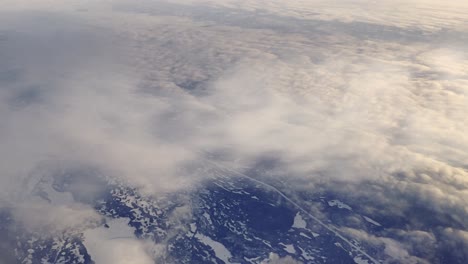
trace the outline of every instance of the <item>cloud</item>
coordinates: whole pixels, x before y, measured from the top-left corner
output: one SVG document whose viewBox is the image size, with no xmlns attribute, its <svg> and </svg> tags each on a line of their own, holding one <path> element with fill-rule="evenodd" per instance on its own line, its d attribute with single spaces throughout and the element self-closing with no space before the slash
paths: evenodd
<svg viewBox="0 0 468 264">
<path fill-rule="evenodd" d="M 459 230 L 451 228 L 445 228 L 442 232 L 444 240 L 442 244 L 443 250 L 449 251 L 450 256 L 455 259 L 459 258 L 460 259 L 466 259 L 468 256 L 468 233 L 463 230 Z"/>
<path fill-rule="evenodd" d="M 384 263 L 392 263 L 392 261 L 396 261 L 400 263 L 430 263 L 425 260 L 415 256 L 410 255 L 408 251 L 407 246 L 396 240 L 390 238 L 384 237 L 378 237 L 371 235 L 359 230 L 346 228 L 341 230 L 346 234 L 349 234 L 363 242 L 369 243 L 376 247 L 384 246 L 384 253 L 390 258 Z"/>
<path fill-rule="evenodd" d="M 422 0 L 400 1 L 386 0 L 382 1 L 360 0 L 337 0 L 333 1 L 315 0 L 310 1 L 298 0 L 294 0 L 290 1 L 286 4 L 279 0 L 265 2 L 248 0 L 239 1 L 227 0 L 210 1 L 204 0 L 173 0 L 173 2 L 185 5 L 198 6 L 213 6 L 230 9 L 249 11 L 261 10 L 267 12 L 280 16 L 304 19 L 316 19 L 326 21 L 359 22 L 370 23 L 378 25 L 395 25 L 401 28 L 414 28 L 421 29 L 428 32 L 432 32 L 447 28 L 457 28 L 466 29 L 466 15 L 457 11 L 461 10 L 466 10 L 468 6 L 465 1 L 459 0 L 448 3 L 440 0 Z M 456 17 L 450 17 L 450 14 L 456 14 Z"/>
<path fill-rule="evenodd" d="M 108 224 L 108 228 L 104 227 L 88 230 L 84 233 L 84 243 L 91 256 L 92 260 L 98 263 L 129 263 L 144 264 L 155 263 L 148 251 L 144 242 L 134 238 L 133 229 L 128 226 L 128 222 L 125 222 L 125 219 L 113 219 Z"/>
<path fill-rule="evenodd" d="M 17 219 L 20 226 L 26 228 L 26 230 L 49 236 L 60 234 L 64 232 L 69 232 L 82 231 L 88 227 L 100 224 L 103 221 L 96 211 L 89 207 L 79 203 L 68 204 L 64 205 L 52 205 L 44 201 L 37 200 L 39 201 L 30 201 L 15 205 L 12 212 L 12 216 Z"/>
<path fill-rule="evenodd" d="M 329 190 L 349 194 L 351 198 L 374 197 L 365 210 L 387 209 L 381 215 L 403 216 L 417 206 L 433 212 L 447 230 L 434 234 L 436 241 L 446 235 L 463 236 L 452 227 L 467 228 L 468 149 L 468 111 L 465 50 L 454 44 L 443 48 L 437 39 L 427 42 L 425 35 L 438 36 L 438 20 L 453 7 L 436 12 L 422 8 L 417 0 L 410 9 L 424 15 L 420 20 L 405 12 L 376 12 L 390 8 L 387 2 L 369 8 L 360 2 L 346 1 L 338 6 L 354 8 L 341 8 L 322 2 L 317 6 L 319 15 L 309 14 L 301 18 L 313 4 L 295 1 L 282 10 L 277 1 L 261 4 L 269 13 L 263 19 L 278 22 L 258 25 L 242 19 L 215 18 L 213 9 L 196 9 L 185 2 L 185 7 L 204 16 L 184 17 L 173 11 L 180 6 L 162 2 L 152 3 L 153 7 L 165 4 L 168 14 L 138 13 L 138 8 L 123 8 L 127 2 L 91 4 L 86 12 L 78 6 L 68 7 L 38 1 L 28 8 L 19 4 L 4 10 L 0 31 L 0 48 L 5 51 L 0 64 L 0 134 L 1 202 L 16 209 L 15 216 L 34 228 L 56 225 L 62 228 L 95 219 L 89 208 L 74 203 L 66 206 L 45 202 L 31 202 L 24 184 L 49 174 L 67 174 L 80 168 L 93 168 L 100 177 L 137 187 L 148 194 L 159 194 L 193 186 L 211 175 L 194 172 L 193 168 L 205 166 L 204 161 L 210 155 L 219 162 L 247 171 L 266 158 L 273 158 L 279 165 L 270 171 L 261 171 L 260 176 L 287 177 L 293 187 L 299 181 L 311 191 L 319 181 Z M 366 241 L 384 246 L 388 255 L 401 260 L 412 259 L 410 246 L 400 244 L 391 239 L 352 233 Z M 237 17 L 249 17 L 260 1 L 244 1 L 236 6 L 230 1 L 220 1 L 216 6 L 236 8 Z M 87 179 L 79 185 L 80 191 L 91 194 L 94 181 Z M 127 243 L 136 252 L 141 252 L 140 244 L 125 240 L 111 245 L 118 248 Z M 54 217 L 45 219 L 28 214 L 46 209 Z M 387 39 L 401 31 L 411 35 L 411 39 Z M 445 27 L 464 28 L 455 20 L 447 20 Z M 388 37 L 377 34 L 382 29 L 388 30 Z M 351 11 L 371 9 L 371 14 Z M 423 32 L 411 31 L 415 26 Z M 70 219 L 63 214 L 77 216 Z"/>
</svg>

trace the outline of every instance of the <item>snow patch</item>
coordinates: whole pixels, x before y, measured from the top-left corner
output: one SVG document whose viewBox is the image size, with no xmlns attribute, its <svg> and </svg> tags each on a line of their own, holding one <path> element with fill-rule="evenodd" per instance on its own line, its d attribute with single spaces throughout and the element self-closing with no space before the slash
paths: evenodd
<svg viewBox="0 0 468 264">
<path fill-rule="evenodd" d="M 310 253 L 306 251 L 300 247 L 298 247 L 302 253 L 301 256 L 302 256 L 304 260 L 311 261 L 315 259 L 312 255 L 308 254 Z"/>
<path fill-rule="evenodd" d="M 190 223 L 189 227 L 190 225 L 190 231 L 191 233 L 195 233 L 197 229 L 196 224 L 194 223 Z"/>
<path fill-rule="evenodd" d="M 300 228 L 305 229 L 307 224 L 305 220 L 304 220 L 299 212 L 295 215 L 294 222 L 292 226 L 294 228 Z"/>
<path fill-rule="evenodd" d="M 333 207 L 336 206 L 341 209 L 353 210 L 352 209 L 352 208 L 348 205 L 344 203 L 339 200 L 330 200 L 329 202 L 328 200 L 328 205 Z"/>
<path fill-rule="evenodd" d="M 208 221 L 210 225 L 213 225 L 213 223 L 210 216 L 210 215 L 206 212 L 203 213 L 204 218 Z"/>
<path fill-rule="evenodd" d="M 286 244 L 288 245 L 281 243 L 278 244 L 282 246 L 283 246 L 285 251 L 291 254 L 295 254 L 296 252 L 296 250 L 295 250 L 293 245 L 291 244 Z"/>
<path fill-rule="evenodd" d="M 368 260 L 364 259 L 359 256 L 358 256 L 353 259 L 356 264 L 369 264 Z"/>
<path fill-rule="evenodd" d="M 228 249 L 222 244 L 214 240 L 207 236 L 198 233 L 194 236 L 198 239 L 204 244 L 212 248 L 215 253 L 216 257 L 220 259 L 225 263 L 231 263 L 229 259 L 233 257 L 232 256 Z"/>
<path fill-rule="evenodd" d="M 368 222 L 372 224 L 377 226 L 381 226 L 381 224 L 370 218 L 365 216 L 362 217 Z"/>
</svg>

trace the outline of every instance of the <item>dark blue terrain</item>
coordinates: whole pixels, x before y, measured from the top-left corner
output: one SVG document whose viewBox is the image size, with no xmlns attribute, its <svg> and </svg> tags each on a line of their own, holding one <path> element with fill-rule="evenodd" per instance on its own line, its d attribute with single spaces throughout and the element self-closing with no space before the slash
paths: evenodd
<svg viewBox="0 0 468 264">
<path fill-rule="evenodd" d="M 166 241 L 167 254 L 155 262 L 180 263 L 258 263 L 269 258 L 270 254 L 274 253 L 280 257 L 288 256 L 305 263 L 354 263 L 354 258 L 361 255 L 333 233 L 300 212 L 296 207 L 274 191 L 270 190 L 250 179 L 233 175 L 229 172 L 221 171 L 216 175 L 221 175 L 204 182 L 192 190 L 160 197 L 145 197 L 139 194 L 137 190 L 118 184 L 110 184 L 99 178 L 92 179 L 92 173 L 70 173 L 65 177 L 55 177 L 52 186 L 56 192 L 71 192 L 75 200 L 93 205 L 97 212 L 109 218 L 128 218 L 130 226 L 134 228 L 136 237 L 151 240 L 155 243 Z M 82 241 L 83 235 L 74 231 L 59 237 L 43 237 L 17 229 L 20 234 L 14 238 L 16 246 L 16 257 L 23 263 L 93 263 Z M 73 186 L 84 180 L 94 183 L 95 192 L 85 196 L 75 192 Z M 190 206 L 191 218 L 173 222 L 173 211 L 184 206 Z M 347 214 L 346 210 L 338 209 L 334 214 L 333 207 L 329 207 L 331 218 L 339 218 L 339 214 Z M 304 221 L 302 226 L 294 226 L 297 219 Z M 219 257 L 219 248 L 228 253 Z M 326 204 L 322 196 L 321 200 L 317 198 L 318 203 Z M 42 198 L 47 199 L 47 193 L 41 193 Z M 107 222 L 101 225 L 108 227 Z"/>
</svg>

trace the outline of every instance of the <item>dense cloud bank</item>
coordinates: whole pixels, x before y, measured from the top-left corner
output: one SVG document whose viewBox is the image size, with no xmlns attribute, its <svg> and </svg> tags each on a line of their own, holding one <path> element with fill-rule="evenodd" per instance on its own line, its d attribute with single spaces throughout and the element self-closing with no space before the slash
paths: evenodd
<svg viewBox="0 0 468 264">
<path fill-rule="evenodd" d="M 201 1 L 138 2 L 114 1 L 95 3 L 40 1 L 15 1 L 0 10 L 0 198 L 1 206 L 14 210 L 14 215 L 28 227 L 62 229 L 87 223 L 91 225 L 101 220 L 91 209 L 77 202 L 67 206 L 31 201 L 31 187 L 40 175 L 89 168 L 111 180 L 126 182 L 150 194 L 173 191 L 192 186 L 210 175 L 197 175 L 191 168 L 211 157 L 238 169 L 247 170 L 263 157 L 274 157 L 281 166 L 268 174 L 272 177 L 289 177 L 293 189 L 298 181 L 312 191 L 324 188 L 348 195 L 351 200 L 372 196 L 372 202 L 363 205 L 363 210 L 374 211 L 383 207 L 382 216 L 408 216 L 411 220 L 410 230 L 395 230 L 386 237 L 379 237 L 346 227 L 341 231 L 368 243 L 383 246 L 390 259 L 411 263 L 430 259 L 436 256 L 412 256 L 421 240 L 432 248 L 446 248 L 461 257 L 468 258 L 468 80 L 468 52 L 462 44 L 468 37 L 466 6 L 461 0 L 442 7 L 438 1 L 412 1 L 406 4 L 410 10 L 387 11 L 392 5 L 387 1 L 369 6 L 363 1 L 335 1 L 327 4 L 321 1 L 268 1 L 216 1 L 212 3 Z M 433 214 L 436 226 L 424 226 L 408 213 L 416 207 Z M 30 218 L 36 210 L 49 212 L 50 218 Z M 394 237 L 408 237 L 402 245 Z M 90 184 L 83 184 L 83 192 L 89 191 Z"/>
</svg>

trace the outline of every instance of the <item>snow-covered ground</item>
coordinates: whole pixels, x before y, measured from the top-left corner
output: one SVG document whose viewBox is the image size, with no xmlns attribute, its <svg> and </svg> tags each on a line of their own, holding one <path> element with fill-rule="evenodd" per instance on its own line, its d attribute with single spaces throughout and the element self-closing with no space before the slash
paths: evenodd
<svg viewBox="0 0 468 264">
<path fill-rule="evenodd" d="M 335 206 L 341 209 L 346 209 L 351 211 L 353 209 L 350 206 L 343 202 L 339 200 L 330 200 L 329 202 L 328 200 L 328 205 L 333 207 Z"/>
<path fill-rule="evenodd" d="M 381 224 L 374 220 L 368 217 L 364 216 L 362 217 L 368 222 L 372 224 L 377 226 L 381 226 Z"/>
<path fill-rule="evenodd" d="M 233 257 L 232 256 L 228 249 L 222 244 L 214 240 L 207 236 L 198 233 L 194 236 L 197 238 L 204 244 L 212 248 L 215 253 L 216 257 L 220 259 L 225 263 L 232 263 L 229 259 Z"/>
<path fill-rule="evenodd" d="M 292 226 L 294 228 L 300 228 L 305 229 L 307 224 L 305 220 L 302 217 L 300 213 L 301 212 L 298 212 L 295 217 L 294 220 L 294 222 Z"/>
</svg>

